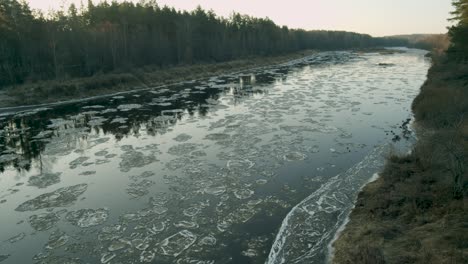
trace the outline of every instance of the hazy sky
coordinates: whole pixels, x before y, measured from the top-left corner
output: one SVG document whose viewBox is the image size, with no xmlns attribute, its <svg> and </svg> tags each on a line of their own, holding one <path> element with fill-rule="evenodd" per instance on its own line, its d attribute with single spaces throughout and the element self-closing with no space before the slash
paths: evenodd
<svg viewBox="0 0 468 264">
<path fill-rule="evenodd" d="M 418 33 L 445 33 L 448 25 L 447 19 L 451 10 L 451 0 L 289 0 L 283 1 L 273 0 L 156 0 L 161 5 L 173 6 L 178 9 L 193 10 L 197 5 L 201 5 L 204 9 L 213 9 L 216 14 L 227 17 L 233 11 L 258 17 L 268 17 L 280 25 L 286 25 L 292 28 L 342 30 L 366 33 L 377 36 Z M 27 0 L 32 8 L 39 8 L 46 11 L 52 8 L 56 9 L 73 2 L 79 4 L 88 0 Z"/>
</svg>

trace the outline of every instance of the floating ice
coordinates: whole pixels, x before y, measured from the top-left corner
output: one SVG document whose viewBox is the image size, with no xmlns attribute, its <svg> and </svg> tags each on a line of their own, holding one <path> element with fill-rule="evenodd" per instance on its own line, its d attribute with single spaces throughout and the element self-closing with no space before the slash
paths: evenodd
<svg viewBox="0 0 468 264">
<path fill-rule="evenodd" d="M 179 228 L 194 229 L 198 228 L 200 226 L 195 222 L 186 221 L 182 220 L 184 221 L 179 221 L 178 223 L 174 223 L 174 226 Z"/>
<path fill-rule="evenodd" d="M 178 156 L 185 155 L 191 152 L 196 150 L 198 146 L 198 144 L 190 143 L 183 143 L 171 147 L 167 150 L 169 154 Z"/>
<path fill-rule="evenodd" d="M 48 125 L 48 128 L 60 128 L 58 127 L 73 125 L 73 121 L 71 120 L 67 120 L 60 118 L 58 119 L 52 119 L 49 121 L 53 124 Z"/>
<path fill-rule="evenodd" d="M 87 176 L 88 176 L 96 174 L 96 171 L 85 171 L 81 173 L 78 175 Z"/>
<path fill-rule="evenodd" d="M 28 181 L 28 182 L 30 186 L 34 186 L 38 188 L 45 188 L 52 185 L 60 182 L 60 177 L 61 173 L 43 173 L 43 174 L 35 176 L 31 176 Z"/>
<path fill-rule="evenodd" d="M 108 253 L 103 253 L 101 257 L 101 262 L 102 264 L 106 264 L 108 263 L 117 256 L 115 253 L 111 252 L 106 252 Z"/>
<path fill-rule="evenodd" d="M 88 160 L 89 160 L 89 157 L 80 157 L 74 160 L 69 163 L 70 169 L 74 169 L 78 167 L 80 165 L 81 165 Z"/>
<path fill-rule="evenodd" d="M 47 138 L 53 135 L 53 131 L 47 130 L 43 130 L 45 131 L 42 131 L 35 136 L 31 138 L 35 139 L 42 139 Z"/>
<path fill-rule="evenodd" d="M 304 154 L 299 152 L 292 152 L 285 154 L 283 157 L 284 160 L 289 161 L 301 161 L 306 159 L 308 157 Z"/>
<path fill-rule="evenodd" d="M 94 226 L 99 225 L 106 221 L 108 217 L 108 210 L 106 208 L 102 208 L 98 209 L 81 209 L 77 211 L 68 212 L 65 218 L 68 221 L 72 224 L 82 228 L 85 228 Z"/>
<path fill-rule="evenodd" d="M 29 217 L 29 222 L 32 228 L 37 231 L 42 231 L 50 229 L 56 225 L 56 224 L 60 219 L 57 214 L 52 212 L 53 213 L 44 213 L 36 215 L 33 215 Z"/>
<path fill-rule="evenodd" d="M 183 214 L 189 217 L 192 217 L 200 213 L 200 208 L 196 207 L 190 207 L 190 208 L 183 210 Z"/>
<path fill-rule="evenodd" d="M 260 185 L 263 185 L 267 183 L 269 181 L 265 179 L 259 179 L 255 181 L 257 182 L 256 183 Z"/>
<path fill-rule="evenodd" d="M 221 141 L 230 139 L 230 135 L 229 134 L 219 133 L 212 133 L 214 134 L 209 134 L 205 136 L 205 139 L 216 141 Z"/>
<path fill-rule="evenodd" d="M 154 183 L 153 181 L 147 180 L 145 179 L 138 183 L 132 183 L 128 189 L 127 187 L 127 193 L 135 198 L 140 197 L 145 195 L 149 192 L 148 190 Z"/>
<path fill-rule="evenodd" d="M 243 189 L 239 190 L 235 190 L 234 193 L 235 197 L 239 199 L 247 199 L 251 197 L 254 193 L 254 191 L 247 189 Z"/>
<path fill-rule="evenodd" d="M 104 106 L 100 105 L 93 105 L 89 106 L 85 106 L 81 108 L 83 109 L 101 109 L 105 108 Z"/>
<path fill-rule="evenodd" d="M 200 245 L 213 246 L 215 245 L 217 241 L 215 237 L 213 235 L 209 235 L 207 236 L 206 236 L 200 239 L 201 240 L 197 243 Z"/>
<path fill-rule="evenodd" d="M 128 119 L 128 118 L 117 117 L 113 119 L 110 123 L 112 124 L 117 123 L 122 124 L 126 124 Z"/>
<path fill-rule="evenodd" d="M 160 245 L 161 252 L 164 256 L 165 255 L 176 257 L 182 253 L 185 250 L 192 246 L 195 242 L 197 238 L 198 237 L 191 232 L 187 230 L 183 230 L 163 240 Z"/>
<path fill-rule="evenodd" d="M 128 151 L 121 155 L 122 160 L 119 164 L 120 170 L 123 172 L 127 172 L 131 170 L 133 168 L 138 168 L 143 167 L 157 161 L 156 157 L 152 155 L 145 155 L 141 152 L 135 151 Z"/>
<path fill-rule="evenodd" d="M 154 252 L 150 250 L 144 250 L 140 255 L 140 262 L 149 263 L 151 263 L 155 257 L 155 252 Z"/>
<path fill-rule="evenodd" d="M 25 238 L 26 237 L 25 233 L 21 232 L 23 233 L 20 233 L 8 239 L 9 242 L 11 243 L 15 243 Z"/>
<path fill-rule="evenodd" d="M 50 236 L 48 241 L 46 245 L 46 249 L 52 250 L 63 246 L 69 241 L 69 237 L 66 233 L 59 230 L 55 230 Z"/>
<path fill-rule="evenodd" d="M 142 107 L 142 105 L 138 104 L 122 104 L 124 105 L 119 105 L 117 108 L 118 110 L 123 111 L 129 111 L 134 109 L 138 109 Z"/>
<path fill-rule="evenodd" d="M 111 242 L 108 248 L 109 251 L 112 252 L 124 249 L 132 246 L 132 243 L 129 241 L 125 239 L 116 239 Z"/>
<path fill-rule="evenodd" d="M 87 184 L 79 184 L 74 186 L 64 187 L 56 190 L 52 192 L 40 195 L 33 199 L 27 201 L 18 206 L 15 210 L 20 212 L 29 211 L 33 211 L 45 208 L 63 207 L 68 206 L 72 204 L 76 201 L 78 196 L 85 192 L 88 186 Z"/>
<path fill-rule="evenodd" d="M 254 165 L 255 164 L 251 161 L 247 159 L 242 159 L 244 160 L 229 160 L 227 163 L 227 167 L 228 169 L 233 171 L 251 169 Z"/>
<path fill-rule="evenodd" d="M 174 140 L 180 142 L 184 142 L 189 140 L 193 137 L 187 134 L 183 133 L 181 134 L 180 134 L 172 140 Z"/>
</svg>

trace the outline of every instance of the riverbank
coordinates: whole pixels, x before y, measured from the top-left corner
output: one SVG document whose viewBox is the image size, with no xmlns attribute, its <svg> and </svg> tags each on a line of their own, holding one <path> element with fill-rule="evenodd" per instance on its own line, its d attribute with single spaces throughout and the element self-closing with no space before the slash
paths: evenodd
<svg viewBox="0 0 468 264">
<path fill-rule="evenodd" d="M 253 57 L 230 61 L 217 63 L 208 63 L 161 68 L 149 66 L 132 70 L 128 72 L 117 72 L 89 77 L 60 80 L 43 81 L 7 87 L 0 91 L 0 108 L 28 105 L 44 104 L 85 98 L 153 87 L 190 80 L 206 78 L 222 74 L 278 64 L 297 59 L 313 54 L 316 51 L 310 50 L 302 51 L 276 56 Z"/>
<path fill-rule="evenodd" d="M 393 155 L 389 157 L 379 179 L 367 185 L 358 196 L 355 207 L 350 216 L 349 222 L 334 244 L 334 256 L 332 262 L 336 264 L 366 263 L 370 264 L 417 263 L 431 264 L 454 263 L 468 263 L 468 174 L 466 168 L 468 153 L 468 64 L 451 60 L 442 55 L 436 58 L 428 74 L 428 78 L 412 106 L 416 119 L 418 140 L 411 153 L 404 155 Z"/>
</svg>

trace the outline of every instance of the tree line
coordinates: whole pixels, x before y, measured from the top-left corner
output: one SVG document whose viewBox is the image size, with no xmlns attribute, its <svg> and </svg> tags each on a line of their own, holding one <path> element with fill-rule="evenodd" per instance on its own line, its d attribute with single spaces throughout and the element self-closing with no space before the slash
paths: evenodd
<svg viewBox="0 0 468 264">
<path fill-rule="evenodd" d="M 454 22 L 454 25 L 449 28 L 449 34 L 451 41 L 451 45 L 448 51 L 449 57 L 453 58 L 464 59 L 468 58 L 468 0 L 456 0 L 452 2 L 455 9 L 452 13 L 453 16 L 450 20 Z"/>
<path fill-rule="evenodd" d="M 212 11 L 206 11 L 199 7 L 191 12 L 176 10 L 167 6 L 161 7 L 153 0 L 143 0 L 138 3 L 128 2 L 102 2 L 95 4 L 89 0 L 86 6 L 77 7 L 73 4 L 69 6 L 67 11 L 55 11 L 47 15 L 30 8 L 26 2 L 15 0 L 0 0 L 0 87 L 42 80 L 87 76 L 114 71 L 127 71 L 132 68 L 153 65 L 164 67 L 173 65 L 206 62 L 219 62 L 241 57 L 271 55 L 307 49 L 337 49 L 364 48 L 374 46 L 403 46 L 407 44 L 405 40 L 388 38 L 374 38 L 369 35 L 338 31 L 307 31 L 299 29 L 290 29 L 285 26 L 280 27 L 268 18 L 258 18 L 234 13 L 228 18 L 219 17 Z"/>
</svg>

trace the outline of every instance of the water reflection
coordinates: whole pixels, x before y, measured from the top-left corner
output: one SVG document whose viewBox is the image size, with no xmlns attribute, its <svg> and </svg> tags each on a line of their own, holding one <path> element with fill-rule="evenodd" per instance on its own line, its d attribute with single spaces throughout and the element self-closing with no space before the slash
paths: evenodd
<svg viewBox="0 0 468 264">
<path fill-rule="evenodd" d="M 235 105 L 241 103 L 245 97 L 250 97 L 268 92 L 263 88 L 253 86 L 258 78 L 260 86 L 265 86 L 287 77 L 271 73 L 262 72 L 258 77 L 254 74 L 220 78 L 199 82 L 189 82 L 167 88 L 157 89 L 79 103 L 21 112 L 0 121 L 0 154 L 0 171 L 3 172 L 7 166 L 13 166 L 17 169 L 31 170 L 31 161 L 37 159 L 51 138 L 62 136 L 71 130 L 80 130 L 74 141 L 83 143 L 87 140 L 86 133 L 112 135 L 118 140 L 130 135 L 137 136 L 141 127 L 146 127 L 148 134 L 152 136 L 163 134 L 185 116 L 196 117 L 204 117 L 211 112 L 222 107 L 218 105 L 218 97 L 228 95 L 233 96 Z M 286 67 L 280 72 L 285 76 L 292 68 Z M 125 105 L 120 104 L 125 101 Z"/>
</svg>

